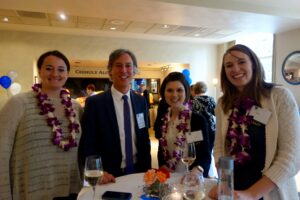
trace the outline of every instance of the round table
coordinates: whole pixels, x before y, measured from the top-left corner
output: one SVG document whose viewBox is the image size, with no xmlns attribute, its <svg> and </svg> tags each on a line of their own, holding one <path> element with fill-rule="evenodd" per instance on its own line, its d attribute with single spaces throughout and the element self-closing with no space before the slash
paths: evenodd
<svg viewBox="0 0 300 200">
<path fill-rule="evenodd" d="M 132 199 L 135 200 L 140 200 L 140 197 L 143 193 L 143 185 L 144 187 L 143 177 L 144 173 L 135 173 L 137 174 L 132 174 L 116 178 L 116 182 L 103 185 L 97 185 L 96 188 L 95 198 L 96 200 L 100 200 L 102 195 L 105 191 L 111 191 L 128 192 L 132 193 Z M 83 187 L 78 195 L 78 200 L 92 200 L 93 194 L 92 188 L 90 187 Z M 180 173 L 172 173 L 170 178 L 167 183 L 179 183 L 181 178 L 184 175 Z M 211 189 L 211 187 L 217 184 L 217 181 L 214 179 L 205 179 L 205 183 L 206 193 Z M 207 197 L 206 197 L 206 199 L 211 199 Z"/>
</svg>

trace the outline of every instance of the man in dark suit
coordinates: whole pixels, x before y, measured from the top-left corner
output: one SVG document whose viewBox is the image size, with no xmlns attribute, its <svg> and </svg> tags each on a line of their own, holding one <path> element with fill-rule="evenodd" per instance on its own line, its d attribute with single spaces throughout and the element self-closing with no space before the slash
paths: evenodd
<svg viewBox="0 0 300 200">
<path fill-rule="evenodd" d="M 144 98 L 130 90 L 130 84 L 137 69 L 137 62 L 133 53 L 128 50 L 122 49 L 118 49 L 110 54 L 108 65 L 108 72 L 113 83 L 111 89 L 105 92 L 87 98 L 85 107 L 85 111 L 82 118 L 82 134 L 79 146 L 79 161 L 82 167 L 86 157 L 90 155 L 96 154 L 101 156 L 104 170 L 114 177 L 137 172 L 143 172 L 148 170 L 151 166 L 150 141 L 148 131 L 148 120 L 147 105 Z M 129 111 L 124 111 L 125 107 L 125 101 L 128 101 Z M 131 161 L 134 169 L 128 169 Z M 114 178 L 109 180 L 104 178 L 104 182 L 113 181 Z M 128 156 L 128 144 L 130 144 L 130 152 Z M 129 100 L 123 99 L 125 94 Z M 128 135 L 128 127 L 130 131 L 130 135 Z M 129 126 L 127 121 L 130 118 Z M 129 114 L 128 118 L 125 114 Z"/>
<path fill-rule="evenodd" d="M 149 110 L 150 108 L 150 101 L 149 92 L 146 87 L 144 82 L 141 82 L 139 86 L 140 86 L 139 91 L 140 94 L 146 99 L 147 107 Z"/>
</svg>

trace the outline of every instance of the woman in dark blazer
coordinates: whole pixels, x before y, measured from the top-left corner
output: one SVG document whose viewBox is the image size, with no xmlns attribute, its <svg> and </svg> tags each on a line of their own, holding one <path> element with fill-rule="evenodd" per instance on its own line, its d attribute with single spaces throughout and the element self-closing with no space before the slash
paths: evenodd
<svg viewBox="0 0 300 200">
<path fill-rule="evenodd" d="M 184 170 L 185 168 L 180 158 L 187 147 L 187 141 L 188 133 L 192 133 L 192 135 L 196 135 L 197 139 L 193 140 L 196 148 L 196 159 L 190 167 L 191 170 L 200 166 L 204 169 L 203 175 L 207 178 L 211 160 L 211 148 L 207 128 L 207 123 L 205 119 L 202 115 L 191 112 L 191 106 L 188 101 L 190 94 L 190 88 L 182 73 L 176 72 L 171 72 L 164 80 L 160 89 L 160 94 L 162 99 L 159 105 L 158 112 L 154 127 L 156 139 L 159 139 L 158 160 L 160 167 L 166 167 L 170 171 L 174 171 L 179 172 Z"/>
</svg>

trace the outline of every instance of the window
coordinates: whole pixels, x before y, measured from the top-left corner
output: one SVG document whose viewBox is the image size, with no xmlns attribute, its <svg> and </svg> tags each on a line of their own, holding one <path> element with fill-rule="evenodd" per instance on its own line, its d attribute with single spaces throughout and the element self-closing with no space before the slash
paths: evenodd
<svg viewBox="0 0 300 200">
<path fill-rule="evenodd" d="M 263 66 L 265 73 L 265 78 L 266 82 L 272 82 L 272 73 L 273 43 L 273 34 L 269 33 L 257 33 L 241 37 L 236 40 L 236 44 L 242 44 L 247 46 L 253 50 L 256 53 L 260 60 Z"/>
</svg>

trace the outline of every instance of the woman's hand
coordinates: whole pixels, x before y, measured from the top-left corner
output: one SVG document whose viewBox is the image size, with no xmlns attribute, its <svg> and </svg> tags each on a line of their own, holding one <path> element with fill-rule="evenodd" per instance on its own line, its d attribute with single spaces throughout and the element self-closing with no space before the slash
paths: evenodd
<svg viewBox="0 0 300 200">
<path fill-rule="evenodd" d="M 236 191 L 235 189 L 234 194 L 234 199 L 237 200 L 257 200 L 248 190 L 240 191 Z M 218 198 L 218 186 L 216 185 L 217 186 L 213 186 L 211 190 L 209 191 L 208 196 L 212 199 L 217 200 Z"/>
<path fill-rule="evenodd" d="M 251 186 L 246 190 L 241 191 L 237 190 L 234 191 L 234 198 L 238 200 L 255 200 L 259 199 L 270 192 L 271 191 L 276 187 L 275 183 L 272 182 L 267 176 L 263 176 L 263 177 Z"/>
<path fill-rule="evenodd" d="M 234 199 L 237 200 L 256 200 L 250 192 L 247 191 L 249 190 L 246 190 L 242 191 L 234 191 Z"/>
<path fill-rule="evenodd" d="M 108 174 L 110 173 L 104 171 L 104 173 L 100 181 L 100 178 L 97 184 L 99 185 L 102 184 L 113 183 L 115 182 L 115 178 L 112 174 Z"/>
<path fill-rule="evenodd" d="M 218 186 L 216 185 L 217 186 L 213 186 L 209 192 L 208 195 L 211 199 L 217 200 L 218 198 Z"/>
<path fill-rule="evenodd" d="M 203 176 L 204 169 L 199 165 L 198 165 L 194 167 L 193 168 L 191 171 L 196 174 L 202 174 Z"/>
</svg>

